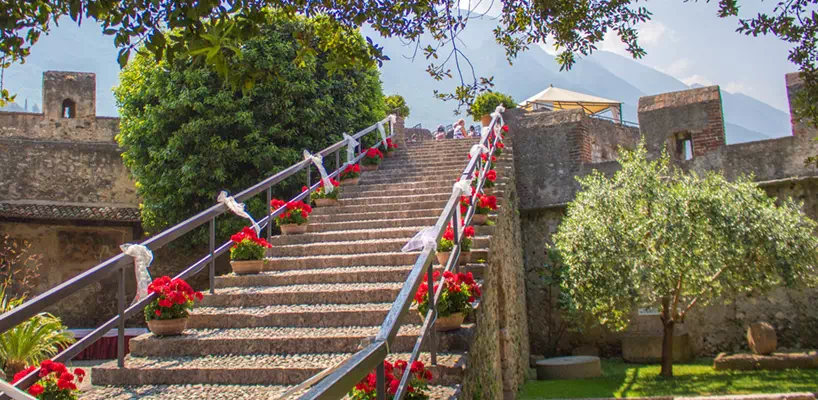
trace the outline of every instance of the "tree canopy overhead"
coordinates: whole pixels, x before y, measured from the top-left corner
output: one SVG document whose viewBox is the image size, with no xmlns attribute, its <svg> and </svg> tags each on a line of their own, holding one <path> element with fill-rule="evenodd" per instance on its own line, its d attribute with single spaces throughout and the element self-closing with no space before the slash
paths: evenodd
<svg viewBox="0 0 818 400">
<path fill-rule="evenodd" d="M 0 62 L 4 68 L 15 62 L 23 62 L 40 36 L 62 17 L 67 16 L 78 23 L 89 18 L 102 24 L 104 33 L 112 36 L 120 51 L 119 62 L 124 66 L 133 51 L 143 48 L 157 60 L 172 58 L 181 53 L 193 55 L 215 66 L 236 85 L 251 85 L 255 76 L 248 71 L 236 75 L 232 64 L 240 61 L 239 43 L 257 34 L 271 8 L 275 8 L 288 15 L 327 15 L 332 22 L 350 31 L 368 23 L 385 38 L 395 36 L 415 43 L 414 55 L 425 57 L 429 63 L 427 71 L 436 79 L 455 78 L 461 83 L 454 93 L 437 93 L 439 98 L 456 100 L 461 105 L 469 104 L 477 93 L 492 88 L 492 77 L 474 76 L 466 54 L 455 39 L 478 13 L 472 12 L 481 2 L 426 0 L 413 1 L 393 0 L 375 1 L 217 0 L 8 0 L 0 3 Z M 560 1 L 503 1 L 494 35 L 511 59 L 538 42 L 559 48 L 558 60 L 569 69 L 579 55 L 586 55 L 595 50 L 607 33 L 615 32 L 633 57 L 640 58 L 646 53 L 638 44 L 637 25 L 650 19 L 651 13 L 636 0 Z M 818 0 L 804 0 L 776 3 L 768 13 L 762 13 L 752 18 L 738 18 L 739 0 L 716 0 L 717 17 L 738 17 L 737 32 L 749 35 L 773 35 L 793 45 L 788 59 L 799 66 L 804 75 L 807 89 L 797 98 L 797 108 L 802 116 L 818 121 L 818 51 L 816 47 L 818 20 L 813 13 Z M 367 48 L 360 48 L 348 42 L 334 29 L 295 33 L 301 44 L 309 44 L 311 34 L 322 37 L 320 49 L 307 46 L 293 58 L 297 65 L 302 65 L 303 57 L 315 51 L 336 48 L 338 57 L 331 62 L 331 68 L 359 62 L 377 63 L 387 59 L 376 42 L 369 40 Z M 422 33 L 431 33 L 432 43 L 420 43 Z M 10 95 L 4 88 L 0 98 L 9 99 Z"/>
<path fill-rule="evenodd" d="M 291 60 L 306 49 L 294 35 L 316 29 L 326 22 L 326 17 L 309 18 L 272 15 L 258 27 L 260 34 L 242 43 L 240 53 L 243 63 L 236 65 L 254 72 L 257 81 L 251 86 L 238 90 L 227 84 L 211 66 L 181 57 L 156 63 L 150 55 L 139 55 L 122 71 L 115 95 L 121 114 L 121 128 L 117 140 L 124 150 L 123 159 L 133 176 L 142 201 L 142 223 L 150 233 L 182 220 L 212 205 L 221 189 L 236 193 L 303 159 L 302 150 L 316 152 L 340 140 L 343 132 L 352 133 L 384 118 L 385 105 L 377 69 L 373 66 L 353 66 L 339 67 L 338 73 L 330 73 L 328 64 L 337 56 L 333 48 L 307 55 L 301 68 L 291 68 Z M 302 175 L 273 187 L 273 196 L 285 198 L 299 192 L 306 178 Z M 227 237 L 247 223 L 237 218 L 228 218 L 229 223 L 217 223 L 221 237 Z M 250 213 L 258 219 L 268 209 L 260 195 L 247 203 Z M 367 45 L 360 34 L 340 31 L 341 39 L 365 51 Z M 335 159 L 325 161 L 328 169 L 334 166 Z M 310 43 L 311 48 L 322 48 L 321 43 Z"/>
<path fill-rule="evenodd" d="M 814 285 L 818 279 L 818 239 L 815 235 L 817 225 L 800 211 L 800 205 L 789 199 L 778 204 L 746 176 L 730 183 L 719 173 L 708 173 L 703 176 L 680 171 L 671 166 L 667 154 L 655 161 L 647 161 L 643 143 L 633 152 L 625 151 L 620 155 L 621 170 L 610 179 L 598 172 L 580 179 L 581 190 L 567 208 L 567 214 L 554 237 L 555 246 L 564 265 L 562 288 L 572 303 L 572 308 L 582 314 L 595 316 L 599 322 L 615 329 L 624 329 L 638 307 L 659 307 L 665 332 L 662 359 L 662 375 L 672 376 L 672 345 L 674 325 L 683 322 L 692 308 L 730 298 L 735 294 L 764 290 L 777 286 Z"/>
</svg>

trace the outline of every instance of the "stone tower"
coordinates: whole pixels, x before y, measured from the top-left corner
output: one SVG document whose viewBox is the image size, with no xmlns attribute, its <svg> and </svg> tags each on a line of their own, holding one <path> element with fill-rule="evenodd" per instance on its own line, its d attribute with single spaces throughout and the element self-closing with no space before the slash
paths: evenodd
<svg viewBox="0 0 818 400">
<path fill-rule="evenodd" d="M 47 119 L 76 118 L 96 118 L 96 81 L 94 73 L 67 72 L 61 71 L 46 71 L 43 76 L 43 113 Z"/>
</svg>

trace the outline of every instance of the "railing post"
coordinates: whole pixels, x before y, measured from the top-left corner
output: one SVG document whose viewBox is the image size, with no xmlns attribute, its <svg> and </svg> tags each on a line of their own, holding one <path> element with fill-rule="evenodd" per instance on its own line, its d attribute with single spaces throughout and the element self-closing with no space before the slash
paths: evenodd
<svg viewBox="0 0 818 400">
<path fill-rule="evenodd" d="M 384 364 L 382 361 L 376 368 L 376 392 L 378 400 L 385 400 L 385 369 Z"/>
<path fill-rule="evenodd" d="M 209 279 L 210 293 L 215 295 L 215 229 L 215 216 L 210 220 L 209 227 L 209 246 L 210 254 L 209 275 Z"/>
<path fill-rule="evenodd" d="M 340 148 L 335 154 L 336 166 L 336 170 L 340 170 L 341 166 L 340 159 L 340 150 L 341 152 Z M 338 179 L 340 182 L 340 173 L 339 171 Z"/>
<path fill-rule="evenodd" d="M 459 212 L 455 212 L 452 216 L 452 222 L 453 236 L 454 242 L 458 247 L 458 252 L 462 252 L 460 247 L 461 243 L 461 235 L 458 228 L 459 224 L 458 217 L 459 219 Z M 458 262 L 454 264 L 454 269 L 457 274 L 459 271 L 459 259 Z M 459 205 L 456 206 L 459 207 Z"/>
<path fill-rule="evenodd" d="M 435 326 L 437 317 L 437 305 L 435 301 L 435 282 L 433 276 L 433 264 L 430 262 L 427 274 L 427 278 L 429 287 L 428 290 L 429 302 L 431 306 L 432 314 L 432 323 L 429 329 L 429 341 L 431 361 L 431 365 L 437 365 L 436 344 Z"/>
<path fill-rule="evenodd" d="M 118 281 L 118 292 L 117 296 L 118 310 L 118 318 L 119 316 L 117 332 L 117 364 L 119 368 L 124 368 L 125 344 L 125 335 L 124 337 L 125 326 L 125 268 L 120 268 L 118 275 L 117 273 Z"/>
<path fill-rule="evenodd" d="M 306 168 L 306 185 L 308 189 L 311 187 L 311 166 L 309 163 Z M 309 200 L 309 197 L 306 199 Z"/>
<path fill-rule="evenodd" d="M 266 232 L 267 230 L 267 242 L 271 241 L 271 229 L 273 222 L 272 214 L 273 214 L 271 205 L 272 197 L 272 190 L 269 186 L 266 191 L 267 202 L 268 218 L 267 227 Z"/>
</svg>

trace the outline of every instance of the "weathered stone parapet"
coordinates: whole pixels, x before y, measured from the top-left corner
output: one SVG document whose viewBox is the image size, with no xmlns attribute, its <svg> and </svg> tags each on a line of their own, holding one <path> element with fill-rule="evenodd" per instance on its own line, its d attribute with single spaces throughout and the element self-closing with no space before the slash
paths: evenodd
<svg viewBox="0 0 818 400">
<path fill-rule="evenodd" d="M 794 111 L 794 100 L 798 92 L 803 89 L 804 81 L 800 74 L 799 72 L 786 74 L 785 78 L 792 129 L 793 135 L 797 137 L 813 137 L 818 136 L 818 133 L 815 128 L 809 126 L 807 121 L 801 121 L 796 115 Z"/>
<path fill-rule="evenodd" d="M 726 145 L 723 115 L 721 109 L 721 97 L 718 85 L 701 88 L 663 94 L 640 98 L 638 107 L 640 130 L 645 139 L 648 152 L 652 154 L 659 154 L 666 146 L 678 159 L 682 150 L 679 143 L 686 140 L 692 141 L 693 157 L 700 156 Z"/>
<path fill-rule="evenodd" d="M 502 204 L 491 239 L 487 269 L 483 276 L 483 296 L 477 314 L 476 332 L 471 347 L 463 388 L 463 399 L 514 399 L 520 386 L 526 381 L 529 369 L 529 343 L 525 291 L 525 282 L 521 244 L 520 220 L 516 205 L 518 201 L 512 174 L 508 179 L 503 193 Z"/>
</svg>

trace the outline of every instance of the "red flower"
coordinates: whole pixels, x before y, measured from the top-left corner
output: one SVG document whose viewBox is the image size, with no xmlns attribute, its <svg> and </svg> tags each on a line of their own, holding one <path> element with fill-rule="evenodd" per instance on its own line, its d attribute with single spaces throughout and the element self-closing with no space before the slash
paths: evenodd
<svg viewBox="0 0 818 400">
<path fill-rule="evenodd" d="M 384 156 L 382 152 L 376 148 L 372 147 L 374 148 L 369 148 L 366 152 L 366 157 L 369 158 L 373 158 L 378 157 L 382 159 Z"/>
<path fill-rule="evenodd" d="M 28 389 L 28 393 L 33 396 L 38 396 L 44 392 L 44 387 L 38 384 L 32 384 Z"/>
<path fill-rule="evenodd" d="M 159 306 L 167 308 L 172 307 L 173 304 L 170 299 L 164 298 L 158 301 Z"/>
<path fill-rule="evenodd" d="M 71 381 L 69 380 L 65 380 L 60 378 L 57 382 L 57 385 L 59 389 L 66 390 L 77 390 L 77 386 Z"/>
<path fill-rule="evenodd" d="M 160 316 L 161 316 L 161 310 L 157 309 L 154 312 L 154 313 L 157 317 Z"/>
<path fill-rule="evenodd" d="M 36 366 L 31 366 L 15 374 L 11 383 L 15 383 L 20 380 L 22 379 L 30 373 L 38 369 Z"/>
<path fill-rule="evenodd" d="M 413 373 L 417 373 L 419 371 L 423 370 L 424 366 L 424 365 L 422 362 L 418 361 L 414 361 L 412 364 L 410 371 Z"/>
<path fill-rule="evenodd" d="M 502 127 L 502 131 L 506 133 L 510 132 L 509 131 L 509 127 L 507 125 L 503 125 Z"/>
<path fill-rule="evenodd" d="M 486 179 L 492 182 L 496 182 L 497 176 L 497 174 L 495 170 L 489 170 L 486 174 Z"/>
<path fill-rule="evenodd" d="M 302 186 L 302 192 L 305 192 L 309 190 L 310 189 L 306 186 Z"/>
<path fill-rule="evenodd" d="M 465 237 L 470 238 L 474 237 L 475 233 L 474 227 L 472 226 L 468 226 L 464 228 L 464 232 L 463 233 Z"/>
</svg>

